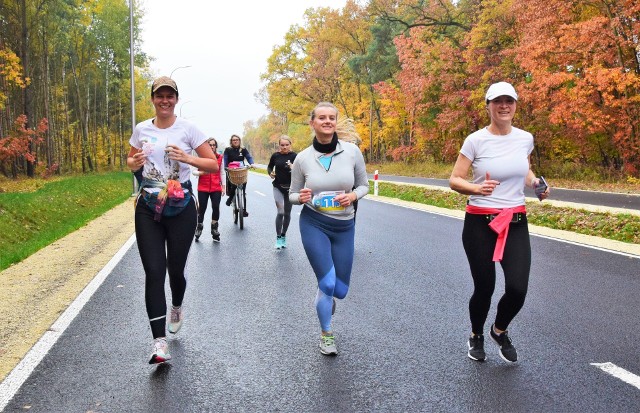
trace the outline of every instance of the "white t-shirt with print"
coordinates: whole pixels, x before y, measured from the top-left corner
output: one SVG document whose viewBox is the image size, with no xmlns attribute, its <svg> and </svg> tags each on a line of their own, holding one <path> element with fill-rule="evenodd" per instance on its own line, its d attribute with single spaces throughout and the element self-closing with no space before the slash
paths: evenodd
<svg viewBox="0 0 640 413">
<path fill-rule="evenodd" d="M 526 177 L 530 168 L 529 161 L 529 156 L 533 149 L 533 137 L 530 133 L 512 126 L 511 132 L 507 135 L 494 135 L 484 128 L 473 133 L 466 138 L 460 151 L 460 153 L 472 161 L 473 183 L 480 184 L 485 180 L 486 171 L 490 173 L 490 179 L 499 181 L 500 183 L 490 196 L 470 195 L 469 204 L 474 206 L 496 208 L 509 208 L 524 205 L 525 201 L 524 189 Z"/>
<path fill-rule="evenodd" d="M 134 147 L 142 150 L 147 157 L 143 169 L 143 178 L 152 180 L 166 182 L 169 178 L 181 182 L 189 181 L 191 174 L 190 165 L 169 159 L 165 149 L 168 144 L 173 144 L 189 154 L 209 138 L 189 121 L 178 117 L 172 126 L 165 129 L 161 129 L 155 126 L 152 119 L 141 122 L 136 126 L 129 142 Z"/>
</svg>

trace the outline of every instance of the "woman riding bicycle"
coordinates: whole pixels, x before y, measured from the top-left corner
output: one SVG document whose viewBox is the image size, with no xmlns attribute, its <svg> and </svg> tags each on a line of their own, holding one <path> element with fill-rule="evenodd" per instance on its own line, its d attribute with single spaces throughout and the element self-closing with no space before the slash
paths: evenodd
<svg viewBox="0 0 640 413">
<path fill-rule="evenodd" d="M 249 165 L 249 167 L 253 167 L 254 163 L 253 159 L 249 152 L 246 148 L 241 146 L 241 140 L 239 136 L 235 134 L 231 136 L 230 142 L 230 146 L 226 148 L 223 155 L 224 167 L 228 168 L 230 162 L 236 162 L 245 163 L 245 160 Z M 234 198 L 237 187 L 229 181 L 229 177 L 227 175 L 227 192 L 228 198 L 225 202 L 227 206 L 230 206 Z M 247 217 L 248 213 L 246 210 L 246 185 L 245 183 L 244 202 L 244 216 Z"/>
</svg>

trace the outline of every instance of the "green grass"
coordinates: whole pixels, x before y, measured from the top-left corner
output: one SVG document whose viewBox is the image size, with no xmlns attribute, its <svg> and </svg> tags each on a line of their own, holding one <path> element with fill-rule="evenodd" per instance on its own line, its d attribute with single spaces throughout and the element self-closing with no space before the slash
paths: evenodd
<svg viewBox="0 0 640 413">
<path fill-rule="evenodd" d="M 569 231 L 635 244 L 640 244 L 640 216 L 627 214 L 616 214 L 586 211 L 569 208 L 554 207 L 549 204 L 528 202 L 526 206 L 528 222 L 534 225 Z M 434 190 L 408 185 L 401 185 L 379 182 L 379 195 L 394 198 L 450 209 L 465 210 L 467 196 L 453 192 Z M 373 193 L 373 181 L 370 181 L 371 187 L 371 193 Z"/>
<path fill-rule="evenodd" d="M 1 271 L 13 263 L 19 262 L 33 253 L 83 226 L 88 222 L 123 202 L 132 194 L 132 175 L 128 172 L 113 172 L 109 173 L 66 177 L 45 183 L 32 192 L 22 192 L 0 193 L 0 267 Z"/>
<path fill-rule="evenodd" d="M 59 177 L 49 181 L 38 180 L 3 181 L 0 195 L 0 271 L 15 263 L 20 261 L 47 245 L 83 226 L 88 222 L 123 202 L 131 195 L 132 177 L 129 172 L 112 172 L 112 173 Z M 527 203 L 529 223 L 536 225 L 566 230 L 640 245 L 640 217 L 634 215 L 601 213 L 557 207 L 542 203 Z M 422 188 L 416 186 L 379 183 L 379 195 L 450 209 L 464 210 L 467 197 L 456 193 Z M 406 175 L 406 170 L 399 169 L 396 173 Z M 424 174 L 436 177 L 434 169 L 431 175 L 425 169 Z M 266 170 L 254 169 L 255 172 L 266 174 Z"/>
</svg>

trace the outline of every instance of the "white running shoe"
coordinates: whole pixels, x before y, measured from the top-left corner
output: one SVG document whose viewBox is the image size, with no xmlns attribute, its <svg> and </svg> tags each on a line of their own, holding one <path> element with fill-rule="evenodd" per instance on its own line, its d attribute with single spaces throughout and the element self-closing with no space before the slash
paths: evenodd
<svg viewBox="0 0 640 413">
<path fill-rule="evenodd" d="M 180 330 L 184 318 L 182 306 L 178 307 L 171 306 L 170 316 L 169 317 L 168 330 L 170 333 L 175 334 Z"/>
<path fill-rule="evenodd" d="M 329 335 L 321 335 L 320 348 L 321 353 L 325 355 L 330 355 L 334 356 L 337 355 L 337 349 L 335 343 L 335 338 L 333 334 Z"/>
<path fill-rule="evenodd" d="M 149 364 L 156 364 L 163 363 L 171 359 L 171 355 L 169 353 L 168 349 L 168 345 L 165 337 L 155 338 L 153 345 L 153 351 L 149 360 Z"/>
</svg>

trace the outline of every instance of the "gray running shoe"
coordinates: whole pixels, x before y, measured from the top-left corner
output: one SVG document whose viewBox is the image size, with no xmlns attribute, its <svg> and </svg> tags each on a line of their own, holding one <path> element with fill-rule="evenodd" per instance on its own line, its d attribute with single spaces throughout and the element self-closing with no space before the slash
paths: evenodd
<svg viewBox="0 0 640 413">
<path fill-rule="evenodd" d="M 499 335 L 495 333 L 492 324 L 490 331 L 490 335 L 494 342 L 499 345 L 499 354 L 502 359 L 508 362 L 513 363 L 517 362 L 517 352 L 515 348 L 512 344 L 511 340 L 508 336 L 508 332 L 506 331 Z"/>
<path fill-rule="evenodd" d="M 180 329 L 184 318 L 182 306 L 178 307 L 171 306 L 171 308 L 168 326 L 168 331 L 173 334 L 176 334 Z"/>
<path fill-rule="evenodd" d="M 473 334 L 468 341 L 468 357 L 473 360 L 478 361 L 485 361 L 486 355 L 484 348 L 484 335 L 477 335 Z"/>
<path fill-rule="evenodd" d="M 334 335 L 321 335 L 320 350 L 323 355 L 329 355 L 333 356 L 337 355 L 337 349 L 335 343 L 335 339 Z"/>
</svg>

